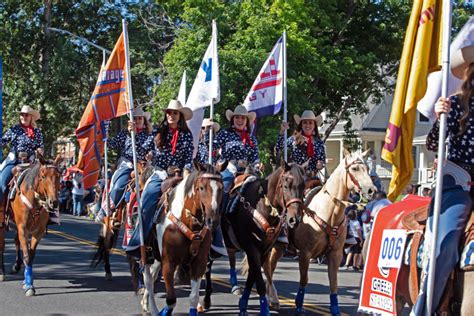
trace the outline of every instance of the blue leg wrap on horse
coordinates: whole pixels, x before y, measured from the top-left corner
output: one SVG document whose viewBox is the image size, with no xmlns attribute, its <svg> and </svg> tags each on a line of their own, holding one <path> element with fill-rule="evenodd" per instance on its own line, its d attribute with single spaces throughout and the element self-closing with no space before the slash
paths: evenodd
<svg viewBox="0 0 474 316">
<path fill-rule="evenodd" d="M 330 310 L 332 315 L 340 315 L 340 310 L 339 310 L 337 294 L 330 294 L 330 301 L 331 305 L 330 306 Z"/>
<path fill-rule="evenodd" d="M 305 289 L 306 288 L 299 288 L 295 301 L 295 304 L 297 308 L 302 308 L 304 303 Z"/>
<path fill-rule="evenodd" d="M 260 300 L 259 298 L 260 304 L 260 315 L 263 316 L 270 316 L 270 312 L 268 302 L 266 296 L 264 295 L 265 296 L 260 296 Z"/>
<path fill-rule="evenodd" d="M 196 308 L 191 308 L 189 314 L 189 316 L 198 316 L 198 313 Z"/>
<path fill-rule="evenodd" d="M 248 306 L 248 302 L 250 294 L 250 290 L 246 289 L 245 289 L 240 299 L 239 300 L 239 309 L 242 313 L 242 311 L 246 311 Z"/>
<path fill-rule="evenodd" d="M 237 276 L 235 268 L 231 268 L 230 271 L 230 282 L 231 286 L 235 286 L 238 285 Z"/>
<path fill-rule="evenodd" d="M 158 316 L 171 316 L 172 314 L 172 309 L 168 309 L 170 308 L 167 306 L 165 306 L 158 314 Z"/>
<path fill-rule="evenodd" d="M 33 284 L 33 277 L 32 266 L 30 265 L 26 265 L 24 270 L 25 284 L 27 286 L 32 286 Z"/>
</svg>

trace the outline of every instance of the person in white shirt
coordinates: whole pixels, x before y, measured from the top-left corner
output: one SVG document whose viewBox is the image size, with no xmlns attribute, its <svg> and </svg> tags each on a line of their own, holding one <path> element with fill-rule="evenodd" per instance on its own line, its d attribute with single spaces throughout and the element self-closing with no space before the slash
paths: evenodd
<svg viewBox="0 0 474 316">
<path fill-rule="evenodd" d="M 72 192 L 73 196 L 73 215 L 76 216 L 80 216 L 82 212 L 83 206 L 84 189 L 83 184 L 83 176 L 81 172 L 77 171 L 76 170 L 73 174 L 72 178 L 73 186 Z"/>
</svg>

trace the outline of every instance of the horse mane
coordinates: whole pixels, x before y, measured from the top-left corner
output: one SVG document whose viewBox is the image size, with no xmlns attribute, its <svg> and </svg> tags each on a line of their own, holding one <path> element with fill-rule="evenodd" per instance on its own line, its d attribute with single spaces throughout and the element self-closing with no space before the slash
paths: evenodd
<svg viewBox="0 0 474 316">
<path fill-rule="evenodd" d="M 23 185 L 24 184 L 26 189 L 35 189 L 35 186 L 36 180 L 39 175 L 41 164 L 40 162 L 36 162 L 33 166 L 27 173 L 23 181 Z"/>
</svg>

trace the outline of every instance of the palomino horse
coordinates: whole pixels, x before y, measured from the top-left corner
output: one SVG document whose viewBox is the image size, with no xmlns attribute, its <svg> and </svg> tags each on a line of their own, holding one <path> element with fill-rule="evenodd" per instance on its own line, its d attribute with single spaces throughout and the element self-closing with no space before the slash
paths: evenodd
<svg viewBox="0 0 474 316">
<path fill-rule="evenodd" d="M 299 251 L 299 262 L 300 276 L 299 289 L 295 300 L 296 308 L 296 315 L 305 315 L 303 306 L 304 300 L 305 288 L 308 282 L 308 271 L 311 258 L 317 258 L 324 253 L 328 259 L 328 272 L 330 287 L 331 315 L 340 315 L 337 297 L 337 272 L 343 256 L 342 250 L 346 237 L 346 223 L 344 210 L 348 203 L 349 191 L 355 190 L 365 195 L 372 195 L 376 190 L 368 174 L 368 170 L 364 160 L 368 150 L 361 155 L 352 154 L 346 150 L 344 159 L 334 171 L 318 194 L 314 197 L 304 209 L 302 221 L 289 233 L 290 241 Z M 278 260 L 283 254 L 283 247 L 275 247 L 264 266 L 264 270 L 267 280 L 268 296 L 272 307 L 279 308 L 278 296 L 272 278 Z"/>
<path fill-rule="evenodd" d="M 243 250 L 246 254 L 249 267 L 245 288 L 239 302 L 240 315 L 247 315 L 247 307 L 251 289 L 255 283 L 260 299 L 260 315 L 270 315 L 266 295 L 265 285 L 261 271 L 262 265 L 265 261 L 285 222 L 290 227 L 294 227 L 301 217 L 301 211 L 304 186 L 304 167 L 296 164 L 288 164 L 283 161 L 281 166 L 273 172 L 265 179 L 253 179 L 249 177 L 238 191 L 235 198 L 229 203 L 237 203 L 235 211 L 224 213 L 223 229 L 224 233 L 228 233 L 235 246 Z"/>
<path fill-rule="evenodd" d="M 161 260 L 161 267 L 166 289 L 166 306 L 160 311 L 158 315 L 171 315 L 176 302 L 176 296 L 174 288 L 174 274 L 178 264 L 189 269 L 191 281 L 191 291 L 190 298 L 191 304 L 190 315 L 197 315 L 197 307 L 199 300 L 200 281 L 205 271 L 211 244 L 211 235 L 219 220 L 219 211 L 223 193 L 223 185 L 220 171 L 225 170 L 226 164 L 219 166 L 215 168 L 209 165 L 203 166 L 195 162 L 193 172 L 185 177 L 171 192 L 165 193 L 162 199 L 165 203 L 166 211 L 162 213 L 156 226 L 156 232 Z M 150 302 L 151 315 L 156 315 L 158 311 L 154 298 L 153 282 L 150 278 L 150 265 L 146 264 L 144 276 L 146 288 L 143 300 Z M 146 309 L 147 305 L 142 307 Z"/>
<path fill-rule="evenodd" d="M 60 179 L 60 174 L 58 168 L 61 158 L 57 157 L 55 161 L 51 164 L 47 163 L 41 156 L 38 161 L 28 170 L 20 186 L 16 188 L 16 193 L 10 204 L 17 230 L 17 236 L 16 241 L 17 253 L 21 247 L 25 269 L 24 289 L 26 297 L 35 295 L 35 289 L 33 285 L 33 277 L 32 268 L 35 255 L 36 249 L 42 237 L 44 236 L 49 218 L 49 212 L 58 207 L 58 195 Z M 2 251 L 0 256 L 4 256 Z"/>
</svg>

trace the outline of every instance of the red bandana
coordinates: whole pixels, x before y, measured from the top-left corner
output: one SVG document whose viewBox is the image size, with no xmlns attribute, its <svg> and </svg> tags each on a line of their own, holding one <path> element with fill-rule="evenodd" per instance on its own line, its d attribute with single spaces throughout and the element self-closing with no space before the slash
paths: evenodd
<svg viewBox="0 0 474 316">
<path fill-rule="evenodd" d="M 236 128 L 234 128 L 237 133 L 239 134 L 243 144 L 245 146 L 247 142 L 248 142 L 251 147 L 254 147 L 254 145 L 252 141 L 248 132 L 244 129 L 245 130 L 240 130 Z"/>
<path fill-rule="evenodd" d="M 176 151 L 176 147 L 178 142 L 179 136 L 179 132 L 178 128 L 169 128 L 169 130 L 172 134 L 172 138 L 171 142 L 172 150 L 171 149 L 172 155 L 174 155 Z"/>
<path fill-rule="evenodd" d="M 30 139 L 33 139 L 35 135 L 34 130 L 34 128 L 30 125 L 26 126 L 22 124 L 23 125 L 21 125 L 27 135 Z"/>
<path fill-rule="evenodd" d="M 308 157 L 314 157 L 315 152 L 314 149 L 313 139 L 312 135 L 308 136 L 304 134 L 302 135 L 305 137 L 307 144 L 307 153 Z"/>
<path fill-rule="evenodd" d="M 137 134 L 138 134 L 145 130 L 145 127 L 141 128 L 137 128 Z"/>
</svg>

